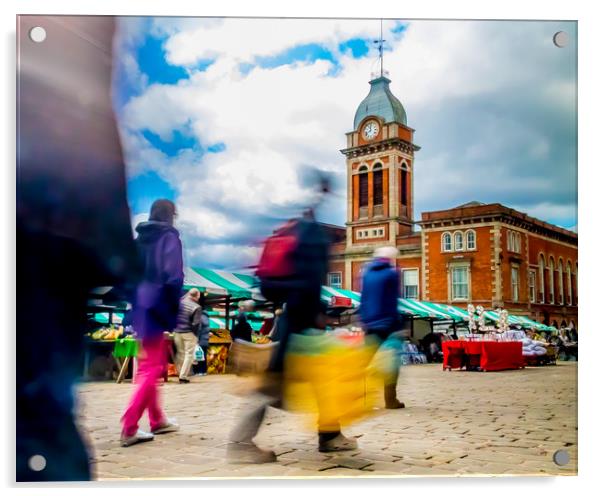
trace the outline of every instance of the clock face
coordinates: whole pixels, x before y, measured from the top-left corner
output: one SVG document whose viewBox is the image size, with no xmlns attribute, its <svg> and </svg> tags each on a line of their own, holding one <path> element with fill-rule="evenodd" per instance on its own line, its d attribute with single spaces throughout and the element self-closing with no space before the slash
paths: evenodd
<svg viewBox="0 0 602 496">
<path fill-rule="evenodd" d="M 365 126 L 363 131 L 363 135 L 366 139 L 370 140 L 375 138 L 377 135 L 379 131 L 379 126 L 377 122 L 373 121 L 369 121 Z"/>
</svg>

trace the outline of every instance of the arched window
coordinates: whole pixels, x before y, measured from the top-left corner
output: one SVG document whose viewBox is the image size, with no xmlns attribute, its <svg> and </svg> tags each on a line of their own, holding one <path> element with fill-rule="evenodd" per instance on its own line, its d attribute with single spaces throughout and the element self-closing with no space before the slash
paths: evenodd
<svg viewBox="0 0 602 496">
<path fill-rule="evenodd" d="M 378 163 L 373 166 L 373 200 L 374 206 L 381 206 L 383 203 L 383 175 L 382 164 Z"/>
<path fill-rule="evenodd" d="M 545 259 L 543 254 L 540 254 L 539 261 L 539 287 L 540 297 L 539 299 L 540 303 L 545 303 L 545 292 L 546 294 L 545 287 Z"/>
<path fill-rule="evenodd" d="M 564 306 L 564 286 L 563 281 L 564 277 L 563 268 L 563 263 L 562 259 L 559 259 L 558 264 L 558 277 L 559 303 Z"/>
<path fill-rule="evenodd" d="M 400 178 L 400 199 L 402 206 L 407 207 L 408 203 L 408 188 L 409 190 L 408 181 L 408 175 L 407 164 L 403 163 L 402 164 Z"/>
<path fill-rule="evenodd" d="M 464 237 L 462 232 L 458 231 L 454 233 L 454 251 L 463 251 L 464 249 Z"/>
<path fill-rule="evenodd" d="M 571 260 L 567 261 L 566 271 L 567 277 L 567 303 L 568 305 L 572 305 L 573 298 L 572 297 L 572 275 Z"/>
<path fill-rule="evenodd" d="M 474 230 L 468 230 L 466 233 L 466 249 L 469 250 L 475 250 L 476 248 L 476 234 Z"/>
<path fill-rule="evenodd" d="M 515 234 L 514 232 L 514 251 L 517 253 L 521 253 L 521 237 L 520 233 L 516 232 Z"/>
<path fill-rule="evenodd" d="M 549 261 L 549 268 L 548 266 L 549 273 L 549 298 L 550 303 L 554 304 L 555 300 L 555 288 L 554 281 L 555 265 L 553 257 L 550 256 Z"/>
<path fill-rule="evenodd" d="M 452 238 L 450 232 L 446 232 L 442 234 L 441 243 L 442 248 L 441 248 L 443 252 L 451 252 L 452 250 Z"/>
<path fill-rule="evenodd" d="M 367 166 L 364 165 L 359 168 L 359 208 L 368 207 L 368 173 L 367 175 L 368 170 Z"/>
</svg>

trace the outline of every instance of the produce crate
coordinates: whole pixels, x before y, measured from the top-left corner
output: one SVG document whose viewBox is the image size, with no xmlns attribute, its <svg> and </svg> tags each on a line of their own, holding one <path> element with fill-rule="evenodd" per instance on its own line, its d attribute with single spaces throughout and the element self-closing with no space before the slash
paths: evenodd
<svg viewBox="0 0 602 496">
<path fill-rule="evenodd" d="M 245 341 L 237 340 L 231 345 L 229 360 L 229 371 L 233 372 L 239 375 L 248 375 L 261 373 L 267 370 L 271 359 L 272 353 L 276 348 L 279 343 L 260 344 L 256 344 Z"/>
</svg>

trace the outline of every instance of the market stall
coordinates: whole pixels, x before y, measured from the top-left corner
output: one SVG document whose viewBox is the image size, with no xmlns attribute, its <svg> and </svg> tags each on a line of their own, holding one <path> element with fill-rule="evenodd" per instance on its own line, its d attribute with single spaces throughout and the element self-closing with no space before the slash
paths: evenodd
<svg viewBox="0 0 602 496">
<path fill-rule="evenodd" d="M 477 341 L 457 340 L 443 342 L 443 366 L 444 370 L 448 370 L 465 367 L 468 370 L 472 369 L 486 371 L 494 371 L 524 368 L 524 362 L 522 352 L 522 343 L 518 341 Z"/>
</svg>

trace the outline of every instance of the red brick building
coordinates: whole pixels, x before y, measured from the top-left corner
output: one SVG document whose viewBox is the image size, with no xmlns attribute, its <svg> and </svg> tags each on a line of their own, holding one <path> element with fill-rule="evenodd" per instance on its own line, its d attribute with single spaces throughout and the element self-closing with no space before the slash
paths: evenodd
<svg viewBox="0 0 602 496">
<path fill-rule="evenodd" d="M 418 223 L 413 220 L 413 181 L 414 155 L 420 148 L 413 143 L 414 130 L 407 125 L 406 113 L 402 105 L 389 89 L 390 80 L 382 76 L 372 80 L 369 94 L 360 104 L 355 115 L 353 131 L 347 133 L 347 147 L 340 151 L 346 156 L 347 178 L 347 220 L 345 228 L 329 226 L 336 239 L 333 249 L 328 283 L 332 286 L 360 290 L 362 265 L 370 259 L 375 248 L 384 245 L 396 246 L 398 250 L 397 264 L 402 272 L 404 297 L 451 304 L 465 308 L 468 303 L 480 304 L 488 308 L 505 307 L 511 314 L 524 315 L 557 327 L 573 324 L 577 327 L 577 279 L 578 263 L 577 234 L 497 203 L 487 204 L 472 202 L 443 211 L 423 212 Z"/>
</svg>

